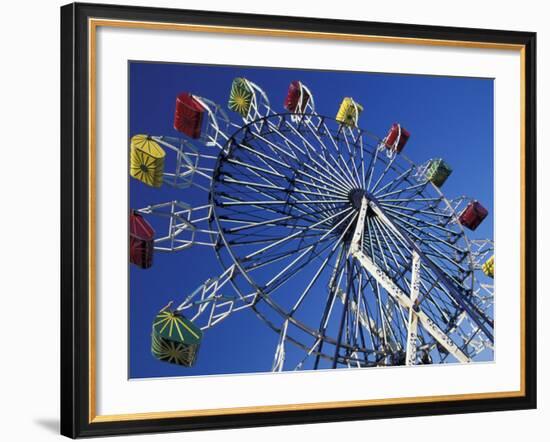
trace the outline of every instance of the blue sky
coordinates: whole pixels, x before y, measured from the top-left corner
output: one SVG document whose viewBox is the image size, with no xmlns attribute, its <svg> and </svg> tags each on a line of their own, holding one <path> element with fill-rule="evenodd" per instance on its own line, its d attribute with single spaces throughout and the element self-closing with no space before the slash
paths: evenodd
<svg viewBox="0 0 550 442">
<path fill-rule="evenodd" d="M 272 107 L 281 111 L 290 81 L 298 79 L 305 83 L 314 94 L 317 113 L 334 117 L 343 97 L 351 96 L 365 107 L 358 125 L 383 137 L 393 122 L 399 122 L 412 133 L 404 152 L 417 165 L 435 157 L 441 157 L 453 167 L 453 173 L 442 189 L 448 198 L 465 194 L 477 198 L 489 211 L 489 216 L 475 232 L 469 234 L 470 238 L 493 238 L 493 79 L 486 79 L 266 68 L 129 62 L 129 137 L 141 133 L 156 135 L 179 136 L 173 128 L 174 103 L 178 93 L 187 91 L 226 106 L 233 77 L 243 76 L 261 86 L 270 98 Z M 206 332 L 196 366 L 184 368 L 155 360 L 150 352 L 150 333 L 153 316 L 170 300 L 181 301 L 207 278 L 220 274 L 222 270 L 211 249 L 196 247 L 177 254 L 156 254 L 153 268 L 145 270 L 130 265 L 129 324 L 130 378 L 196 375 L 269 371 L 278 337 L 250 311 L 242 311 Z M 130 208 L 139 208 L 153 203 L 178 199 L 195 206 L 207 202 L 207 194 L 197 189 L 176 190 L 166 186 L 155 190 L 129 177 Z M 234 121 L 238 121 L 238 116 L 229 112 Z"/>
</svg>

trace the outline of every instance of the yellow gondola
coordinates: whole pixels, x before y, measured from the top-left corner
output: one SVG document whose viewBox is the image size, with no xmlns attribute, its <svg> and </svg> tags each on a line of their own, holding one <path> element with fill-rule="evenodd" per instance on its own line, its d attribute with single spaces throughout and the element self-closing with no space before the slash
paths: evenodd
<svg viewBox="0 0 550 442">
<path fill-rule="evenodd" d="M 134 178 L 152 187 L 159 187 L 162 185 L 165 159 L 165 152 L 157 142 L 147 135 L 136 135 L 131 138 L 130 155 L 130 175 Z"/>
<path fill-rule="evenodd" d="M 345 97 L 342 102 L 336 116 L 336 120 L 341 124 L 345 126 L 352 127 L 356 127 L 360 113 L 363 111 L 363 106 L 356 102 L 350 97 Z"/>
<path fill-rule="evenodd" d="M 482 270 L 488 277 L 493 278 L 494 278 L 494 256 L 493 254 L 482 266 Z"/>
</svg>

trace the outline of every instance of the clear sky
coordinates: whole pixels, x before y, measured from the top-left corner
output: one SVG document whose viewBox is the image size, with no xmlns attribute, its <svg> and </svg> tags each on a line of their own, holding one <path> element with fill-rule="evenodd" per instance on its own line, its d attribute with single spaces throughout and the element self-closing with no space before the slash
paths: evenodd
<svg viewBox="0 0 550 442">
<path fill-rule="evenodd" d="M 486 79 L 268 68 L 129 62 L 129 138 L 136 134 L 179 136 L 172 126 L 176 95 L 185 91 L 207 98 L 226 107 L 233 77 L 245 77 L 262 87 L 270 98 L 272 108 L 284 112 L 283 103 L 291 80 L 302 80 L 314 94 L 317 113 L 334 117 L 343 97 L 350 96 L 365 107 L 358 124 L 383 138 L 392 122 L 399 122 L 410 131 L 411 137 L 403 153 L 418 165 L 431 158 L 442 157 L 454 170 L 442 189 L 448 199 L 464 194 L 476 198 L 489 210 L 489 216 L 475 232 L 468 232 L 469 238 L 493 238 L 493 79 Z M 176 254 L 156 253 L 153 267 L 145 270 L 130 265 L 129 323 L 129 357 L 131 378 L 257 372 L 270 371 L 278 336 L 249 311 L 239 312 L 205 333 L 198 360 L 193 368 L 185 368 L 156 360 L 150 353 L 151 324 L 157 312 L 172 299 L 179 303 L 206 279 L 221 274 L 222 268 L 211 249 L 198 246 Z M 207 203 L 207 193 L 195 188 L 176 190 L 166 186 L 159 189 L 153 189 L 129 177 L 130 208 L 138 208 L 164 201 L 181 200 L 195 206 Z M 236 123 L 240 116 L 227 110 Z"/>
</svg>

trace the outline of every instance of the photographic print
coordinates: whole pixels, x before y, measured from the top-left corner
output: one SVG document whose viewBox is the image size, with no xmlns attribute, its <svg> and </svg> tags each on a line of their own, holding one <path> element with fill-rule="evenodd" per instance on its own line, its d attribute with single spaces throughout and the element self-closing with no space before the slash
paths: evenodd
<svg viewBox="0 0 550 442">
<path fill-rule="evenodd" d="M 408 370 L 417 365 L 487 363 L 494 361 L 493 282 L 495 261 L 493 237 L 494 79 L 481 78 L 130 61 L 128 65 L 129 247 L 129 375 L 131 379 L 316 370 L 397 367 Z"/>
</svg>

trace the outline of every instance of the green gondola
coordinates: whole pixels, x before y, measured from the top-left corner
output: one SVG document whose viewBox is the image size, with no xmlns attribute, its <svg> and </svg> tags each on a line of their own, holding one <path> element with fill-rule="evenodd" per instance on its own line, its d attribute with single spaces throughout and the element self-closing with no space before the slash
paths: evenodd
<svg viewBox="0 0 550 442">
<path fill-rule="evenodd" d="M 452 172 L 452 168 L 446 163 L 441 159 L 434 159 L 430 161 L 430 162 L 426 171 L 426 178 L 436 186 L 441 187 L 450 175 Z"/>
<path fill-rule="evenodd" d="M 187 367 L 193 366 L 197 358 L 198 351 L 202 340 L 202 331 L 189 320 L 177 311 L 167 309 L 163 309 L 156 317 L 153 324 L 152 333 L 152 345 L 151 350 L 154 357 L 160 360 Z"/>
<path fill-rule="evenodd" d="M 253 92 L 251 88 L 246 79 L 238 77 L 233 80 L 229 99 L 228 106 L 232 111 L 239 113 L 242 117 L 246 117 L 248 115 L 252 102 L 253 96 Z"/>
</svg>

